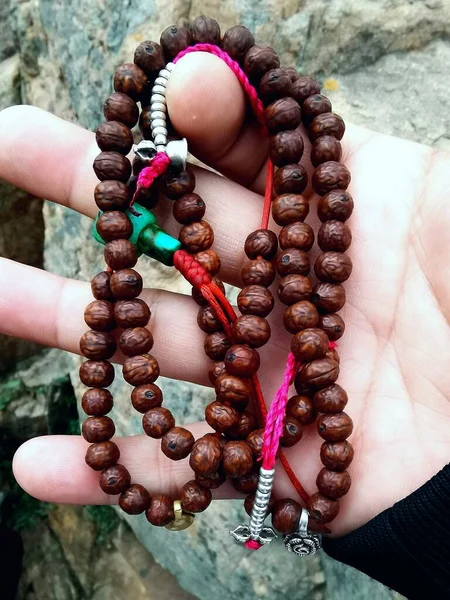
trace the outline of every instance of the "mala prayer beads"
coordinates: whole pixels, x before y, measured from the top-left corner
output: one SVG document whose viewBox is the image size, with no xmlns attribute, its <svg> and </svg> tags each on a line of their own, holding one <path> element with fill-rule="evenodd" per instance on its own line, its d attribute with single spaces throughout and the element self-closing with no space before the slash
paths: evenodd
<svg viewBox="0 0 450 600">
<path fill-rule="evenodd" d="M 216 20 L 203 16 L 194 20 L 188 28 L 172 26 L 162 32 L 160 43 L 145 41 L 137 47 L 133 62 L 119 66 L 114 76 L 114 91 L 104 103 L 105 120 L 95 133 L 100 152 L 92 165 L 99 180 L 93 196 L 100 211 L 94 225 L 94 238 L 103 244 L 106 269 L 95 276 L 91 284 L 94 301 L 87 306 L 84 317 L 89 330 L 80 339 L 80 350 L 87 360 L 80 366 L 80 380 L 88 387 L 81 401 L 87 417 L 81 431 L 87 442 L 86 463 L 99 474 L 99 485 L 106 494 L 119 496 L 119 506 L 130 515 L 144 513 L 151 524 L 181 531 L 211 504 L 212 492 L 229 478 L 237 491 L 246 495 L 244 506 L 251 519 L 230 533 L 252 551 L 283 534 L 287 549 L 304 556 L 320 549 L 320 534 L 309 531 L 309 520 L 320 531 L 338 515 L 340 498 L 349 491 L 351 481 L 348 471 L 354 452 L 348 440 L 354 425 L 345 410 L 349 397 L 337 382 L 340 362 L 336 346 L 346 327 L 338 313 L 345 304 L 345 283 L 353 267 L 347 252 L 352 236 L 346 222 L 353 212 L 353 200 L 348 192 L 350 173 L 340 161 L 345 125 L 313 79 L 297 74 L 293 67 L 281 68 L 277 53 L 269 46 L 256 44 L 251 31 L 239 25 L 222 34 Z M 226 299 L 220 275 L 221 261 L 213 247 L 214 237 L 205 202 L 195 191 L 195 174 L 186 164 L 187 140 L 170 140 L 166 91 L 175 64 L 187 53 L 210 52 L 224 61 L 238 78 L 260 127 L 269 137 L 269 155 L 261 226 L 247 236 L 244 247 L 247 260 L 241 270 L 242 287 L 237 300 L 239 317 Z M 144 284 L 135 266 L 141 253 L 177 268 L 192 285 L 192 296 L 198 307 L 197 324 L 205 334 L 204 352 L 212 360 L 208 376 L 217 396 L 205 409 L 205 419 L 213 431 L 196 440 L 188 430 L 177 425 L 171 411 L 163 405 L 163 394 L 157 383 L 160 372 L 157 358 L 152 355 L 153 337 L 148 327 L 152 310 L 140 297 Z M 142 416 L 142 428 L 149 437 L 160 440 L 161 451 L 172 460 L 188 459 L 193 475 L 175 497 L 151 493 L 132 479 L 113 440 L 116 426 L 108 415 L 114 404 L 108 388 L 115 378 L 111 360 L 119 349 L 124 354 L 123 377 L 132 386 L 131 403 Z M 261 361 L 258 349 L 268 343 L 272 331 L 267 318 L 276 304 L 270 288 L 276 279 L 277 301 L 285 306 L 283 324 L 292 337 L 284 377 L 268 411 L 257 379 Z M 324 466 L 317 475 L 317 492 L 309 495 L 295 476 L 282 449 L 295 445 L 314 422 L 323 441 L 319 456 Z M 305 222 L 312 208 L 305 194 L 309 176 L 300 162 L 304 153 L 303 129 L 311 142 L 310 160 L 314 168 L 311 185 L 318 198 L 313 201 L 322 224 L 316 240 L 321 251 L 312 268 L 319 283 L 310 279 L 310 253 L 315 241 L 314 230 Z M 176 240 L 159 227 L 151 210 L 159 202 L 172 203 L 173 216 L 181 226 Z M 277 457 L 300 498 L 278 498 L 272 490 Z M 143 140 L 133 146 L 133 129 L 138 123 Z M 270 212 L 279 231 L 268 229 Z M 273 528 L 265 525 L 265 518 L 271 514 Z M 297 394 L 288 394 L 293 383 Z M 133 163 L 127 157 L 133 147 Z"/>
</svg>

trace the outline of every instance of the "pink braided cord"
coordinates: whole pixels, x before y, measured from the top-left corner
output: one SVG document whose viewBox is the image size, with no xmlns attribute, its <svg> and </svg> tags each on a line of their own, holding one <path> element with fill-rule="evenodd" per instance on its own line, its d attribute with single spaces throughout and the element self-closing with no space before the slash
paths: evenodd
<svg viewBox="0 0 450 600">
<path fill-rule="evenodd" d="M 168 168 L 170 164 L 170 157 L 164 152 L 158 152 L 152 160 L 149 166 L 143 168 L 138 177 L 136 191 L 133 197 L 131 204 L 132 205 L 136 199 L 140 189 L 146 188 L 150 188 L 156 178 L 164 173 Z"/>
</svg>

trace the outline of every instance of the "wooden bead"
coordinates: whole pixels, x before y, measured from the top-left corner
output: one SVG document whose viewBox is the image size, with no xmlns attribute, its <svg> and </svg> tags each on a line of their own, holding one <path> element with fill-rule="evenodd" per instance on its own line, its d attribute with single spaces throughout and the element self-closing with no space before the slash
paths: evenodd
<svg viewBox="0 0 450 600">
<path fill-rule="evenodd" d="M 115 272 L 111 275 L 110 282 L 111 290 L 115 298 L 120 300 L 129 299 L 133 299 L 141 294 L 143 286 L 142 278 L 138 272 L 132 269 L 123 269 Z"/>
<path fill-rule="evenodd" d="M 344 389 L 339 384 L 334 384 L 315 393 L 313 400 L 317 411 L 324 413 L 333 413 L 342 412 L 348 401 L 348 396 Z"/>
<path fill-rule="evenodd" d="M 262 78 L 259 87 L 259 94 L 266 105 L 278 99 L 290 96 L 291 84 L 291 78 L 289 72 L 288 74 L 284 68 L 278 68 L 268 71 Z"/>
<path fill-rule="evenodd" d="M 129 153 L 133 144 L 133 136 L 131 130 L 124 124 L 118 121 L 107 121 L 100 124 L 96 132 L 96 139 L 99 149 L 103 151 L 115 151 L 125 155 Z"/>
<path fill-rule="evenodd" d="M 301 112 L 300 107 L 296 100 L 290 97 L 286 97 L 275 101 L 265 109 L 265 122 L 270 134 L 274 134 L 283 131 L 296 129 L 301 122 Z"/>
<path fill-rule="evenodd" d="M 224 360 L 226 367 L 228 373 L 239 377 L 250 377 L 259 370 L 260 362 L 260 357 L 258 352 L 248 346 L 240 344 L 235 344 L 227 350 Z"/>
<path fill-rule="evenodd" d="M 134 356 L 140 354 L 146 354 L 153 348 L 153 337 L 150 331 L 144 327 L 135 327 L 124 330 L 119 339 L 119 346 L 122 352 L 127 356 Z"/>
<path fill-rule="evenodd" d="M 82 355 L 89 359 L 98 360 L 111 358 L 115 352 L 116 348 L 116 343 L 114 338 L 109 332 L 95 331 L 89 330 L 81 337 L 79 346 Z"/>
<path fill-rule="evenodd" d="M 173 214 L 175 219 L 182 224 L 189 224 L 194 222 L 201 221 L 205 213 L 206 209 L 205 203 L 199 195 L 194 193 L 190 193 L 182 196 L 173 203 Z"/>
<path fill-rule="evenodd" d="M 339 364 L 331 359 L 326 357 L 314 360 L 302 367 L 299 373 L 299 380 L 317 388 L 327 387 L 334 383 L 337 379 L 339 375 Z"/>
<path fill-rule="evenodd" d="M 296 248 L 307 252 L 311 249 L 314 242 L 314 232 L 309 224 L 301 222 L 297 222 L 284 226 L 281 230 L 279 236 L 279 241 L 281 249 Z"/>
<path fill-rule="evenodd" d="M 130 486 L 131 480 L 130 472 L 121 464 L 117 464 L 102 471 L 100 475 L 99 482 L 101 488 L 106 494 L 113 495 L 117 495 L 122 493 Z"/>
<path fill-rule="evenodd" d="M 84 392 L 82 399 L 82 408 L 85 413 L 91 416 L 103 416 L 112 410 L 113 404 L 113 396 L 108 390 L 101 388 L 92 388 Z"/>
<path fill-rule="evenodd" d="M 284 313 L 284 317 L 283 320 L 285 328 L 291 333 L 296 333 L 302 330 L 317 327 L 319 320 L 319 316 L 317 310 L 311 302 L 304 300 L 305 301 L 300 301 L 288 307 Z"/>
<path fill-rule="evenodd" d="M 354 452 L 352 445 L 347 441 L 342 441 L 340 442 L 324 442 L 321 447 L 320 454 L 321 460 L 325 467 L 333 471 L 341 471 L 347 469 L 353 460 Z"/>
<path fill-rule="evenodd" d="M 187 194 L 191 194 L 195 188 L 195 178 L 194 174 L 189 168 L 179 173 L 173 173 L 169 171 L 166 173 L 162 180 L 161 190 L 164 195 L 171 200 L 175 200 Z"/>
<path fill-rule="evenodd" d="M 219 471 L 208 476 L 199 475 L 197 472 L 195 475 L 195 480 L 199 482 L 203 487 L 210 489 L 217 489 L 226 482 L 226 475 L 223 471 L 219 469 Z"/>
<path fill-rule="evenodd" d="M 329 349 L 326 354 L 327 357 L 332 359 L 340 364 L 340 357 L 336 349 Z"/>
<path fill-rule="evenodd" d="M 351 246 L 352 236 L 350 230 L 343 222 L 334 220 L 323 223 L 318 232 L 318 244 L 322 251 L 331 251 L 344 252 Z"/>
<path fill-rule="evenodd" d="M 151 41 L 142 41 L 137 47 L 134 54 L 134 63 L 144 72 L 147 77 L 154 78 L 165 65 L 165 60 L 161 46 L 155 42 Z"/>
<path fill-rule="evenodd" d="M 323 467 L 317 477 L 316 484 L 319 492 L 328 498 L 335 499 L 335 500 L 347 494 L 351 486 L 351 479 L 349 473 L 346 471 L 333 471 Z"/>
<path fill-rule="evenodd" d="M 109 331 L 113 330 L 115 326 L 114 315 L 114 307 L 112 303 L 104 300 L 95 300 L 86 307 L 84 314 L 84 319 L 87 325 L 92 329 L 98 331 Z"/>
<path fill-rule="evenodd" d="M 116 239 L 107 243 L 104 250 L 104 257 L 107 264 L 111 269 L 116 270 L 131 268 L 135 266 L 138 258 L 136 248 L 129 240 L 123 239 Z"/>
<path fill-rule="evenodd" d="M 139 327 L 145 327 L 150 319 L 150 310 L 147 304 L 142 299 L 130 299 L 128 300 L 121 300 L 115 303 L 114 311 L 114 315 L 117 326 L 125 329 Z"/>
<path fill-rule="evenodd" d="M 103 360 L 93 361 L 95 360 L 87 360 L 80 366 L 79 373 L 80 380 L 85 385 L 91 387 L 108 387 L 113 382 L 115 374 L 113 365 L 109 361 Z"/>
<path fill-rule="evenodd" d="M 180 492 L 181 505 L 183 510 L 190 513 L 199 513 L 205 511 L 211 503 L 212 499 L 212 493 L 207 487 L 203 487 L 197 480 L 191 480 L 184 484 L 181 489 Z"/>
<path fill-rule="evenodd" d="M 241 315 L 233 324 L 233 338 L 236 343 L 243 344 L 247 344 L 255 348 L 258 348 L 264 345 L 269 341 L 271 333 L 270 325 L 266 319 L 255 315 Z"/>
<path fill-rule="evenodd" d="M 214 387 L 215 383 L 220 376 L 226 374 L 226 370 L 225 363 L 222 361 L 214 361 L 211 365 L 208 376 L 210 381 Z"/>
<path fill-rule="evenodd" d="M 115 426 L 113 420 L 106 416 L 93 416 L 87 418 L 82 425 L 82 436 L 89 442 L 101 442 L 110 440 L 113 436 L 115 432 Z"/>
<path fill-rule="evenodd" d="M 241 271 L 241 278 L 245 286 L 256 285 L 260 285 L 268 288 L 273 282 L 276 274 L 272 263 L 263 259 L 255 259 L 245 263 Z"/>
<path fill-rule="evenodd" d="M 266 45 L 253 45 L 248 51 L 245 56 L 244 63 L 244 70 L 251 82 L 258 83 L 269 70 L 280 67 L 280 61 L 274 49 Z"/>
<path fill-rule="evenodd" d="M 323 222 L 330 220 L 346 221 L 352 214 L 354 207 L 354 203 L 351 195 L 346 190 L 334 190 L 319 199 L 317 211 L 320 220 Z"/>
<path fill-rule="evenodd" d="M 96 471 L 101 471 L 115 465 L 118 461 L 120 457 L 120 451 L 116 444 L 110 441 L 105 441 L 100 443 L 95 443 L 89 446 L 86 452 L 85 459 L 86 464 L 92 469 Z"/>
<path fill-rule="evenodd" d="M 192 288 L 192 297 L 197 304 L 201 306 L 206 306 L 208 303 L 203 296 L 198 288 Z M 225 288 L 223 283 L 217 275 L 212 278 L 213 283 L 221 290 L 224 295 L 225 293 Z"/>
<path fill-rule="evenodd" d="M 176 461 L 186 458 L 189 454 L 195 441 L 191 432 L 182 427 L 172 427 L 163 437 L 161 441 L 161 450 L 169 459 Z"/>
<path fill-rule="evenodd" d="M 117 239 L 128 239 L 131 235 L 133 230 L 131 222 L 127 215 L 118 211 L 108 211 L 101 214 L 97 222 L 96 227 L 97 231 L 106 243 L 107 242 Z"/>
<path fill-rule="evenodd" d="M 314 270 L 318 280 L 335 283 L 341 283 L 345 281 L 350 277 L 352 270 L 352 263 L 350 258 L 346 254 L 338 252 L 326 252 L 318 256 L 314 266 Z"/>
<path fill-rule="evenodd" d="M 330 341 L 336 341 L 341 338 L 345 331 L 345 324 L 342 318 L 337 314 L 331 314 L 327 315 L 320 315 L 319 325 L 322 330 L 326 333 Z"/>
<path fill-rule="evenodd" d="M 119 92 L 113 92 L 107 99 L 104 104 L 103 110 L 105 118 L 110 121 L 119 121 L 128 127 L 131 128 L 135 126 L 139 117 L 139 110 L 135 101 L 127 95 Z"/>
<path fill-rule="evenodd" d="M 226 437 L 233 439 L 246 439 L 251 432 L 255 429 L 256 425 L 256 420 L 254 414 L 248 410 L 244 410 L 243 412 L 239 413 L 238 419 L 236 423 L 226 432 Z"/>
<path fill-rule="evenodd" d="M 210 249 L 206 249 L 208 250 L 200 251 L 193 256 L 210 275 L 216 275 L 220 272 L 221 266 L 221 262 L 219 257 L 215 251 Z"/>
<path fill-rule="evenodd" d="M 312 185 L 316 193 L 321 196 L 326 194 L 333 190 L 345 190 L 348 186 L 351 180 L 351 175 L 347 168 L 341 163 L 334 161 L 328 161 L 318 166 L 314 172 L 312 179 Z"/>
<path fill-rule="evenodd" d="M 250 48 L 254 45 L 255 41 L 252 33 L 244 26 L 238 25 L 227 30 L 224 35 L 222 41 L 222 48 L 231 58 L 241 64 L 243 63 L 246 55 Z"/>
<path fill-rule="evenodd" d="M 222 452 L 228 440 L 222 435 L 219 433 L 215 432 L 211 432 L 206 434 L 205 433 L 204 437 L 212 437 L 218 441 L 220 445 Z"/>
<path fill-rule="evenodd" d="M 175 426 L 175 421 L 171 411 L 163 407 L 156 407 L 147 411 L 144 415 L 142 421 L 142 425 L 145 432 L 148 436 L 157 439 L 161 438 Z"/>
<path fill-rule="evenodd" d="M 227 335 L 223 332 L 220 331 L 207 335 L 204 342 L 204 350 L 206 355 L 212 360 L 223 360 L 227 352 L 231 345 L 231 341 L 228 339 Z"/>
<path fill-rule="evenodd" d="M 344 306 L 346 298 L 345 290 L 343 286 L 339 284 L 327 283 L 320 283 L 314 286 L 312 298 L 311 300 L 320 312 L 331 313 L 338 312 Z"/>
<path fill-rule="evenodd" d="M 315 520 L 319 523 L 329 523 L 335 519 L 339 512 L 339 501 L 327 498 L 320 493 L 316 493 L 311 496 L 308 501 L 307 506 L 308 511 L 314 520 Z"/>
<path fill-rule="evenodd" d="M 202 220 L 198 222 L 191 223 L 182 227 L 179 234 L 179 240 L 188 252 L 193 253 L 210 248 L 214 241 L 214 234 L 210 225 L 206 221 Z"/>
<path fill-rule="evenodd" d="M 100 181 L 107 180 L 117 180 L 126 183 L 131 175 L 131 162 L 122 154 L 115 151 L 103 151 L 94 160 L 93 167 L 95 174 Z"/>
<path fill-rule="evenodd" d="M 214 333 L 222 330 L 222 326 L 220 322 L 217 318 L 214 310 L 208 305 L 204 307 L 200 307 L 197 315 L 197 323 L 200 329 L 206 333 Z"/>
<path fill-rule="evenodd" d="M 309 396 L 303 395 L 294 395 L 289 400 L 286 409 L 288 415 L 296 419 L 301 425 L 306 426 L 314 422 L 316 415 L 316 411 L 313 402 Z"/>
<path fill-rule="evenodd" d="M 280 445 L 283 447 L 291 447 L 295 445 L 302 437 L 303 433 L 303 427 L 298 420 L 293 417 L 289 415 L 285 417 L 283 428 L 283 432 L 280 441 Z"/>
<path fill-rule="evenodd" d="M 297 394 L 302 395 L 306 395 L 310 396 L 314 394 L 316 390 L 313 386 L 308 384 L 301 381 L 299 376 L 300 374 L 298 373 L 295 378 L 294 381 L 294 386 L 297 393 Z"/>
<path fill-rule="evenodd" d="M 257 460 L 260 458 L 263 446 L 263 441 L 264 429 L 258 429 L 253 431 L 247 436 L 246 441 L 250 447 L 253 453 L 255 460 Z"/>
<path fill-rule="evenodd" d="M 298 503 L 290 499 L 284 499 L 276 502 L 272 512 L 272 526 L 278 531 L 283 534 L 293 533 L 297 529 L 302 508 Z"/>
<path fill-rule="evenodd" d="M 212 44 L 217 46 L 221 46 L 221 36 L 220 27 L 217 21 L 213 18 L 202 15 L 194 19 L 189 28 L 193 44 L 203 43 L 208 44 Z"/>
<path fill-rule="evenodd" d="M 291 80 L 291 82 L 293 82 L 297 79 L 298 75 L 296 69 L 292 66 L 288 67 L 285 67 L 284 70 L 289 76 Z"/>
<path fill-rule="evenodd" d="M 145 413 L 154 408 L 160 407 L 163 401 L 163 397 L 161 389 L 154 384 L 145 384 L 134 388 L 131 394 L 131 399 L 133 407 L 140 413 Z"/>
<path fill-rule="evenodd" d="M 222 456 L 222 451 L 221 444 L 216 436 L 205 436 L 197 440 L 196 440 L 191 451 L 189 462 L 191 469 L 198 475 L 209 477 L 218 471 Z"/>
<path fill-rule="evenodd" d="M 119 504 L 122 510 L 128 514 L 133 515 L 141 514 L 149 508 L 151 500 L 148 492 L 141 484 L 132 484 L 120 495 Z"/>
<path fill-rule="evenodd" d="M 297 221 L 304 221 L 309 212 L 309 201 L 301 195 L 287 193 L 276 197 L 272 203 L 272 217 L 277 224 L 281 226 L 285 226 L 293 223 Z"/>
<path fill-rule="evenodd" d="M 297 129 L 290 131 L 282 131 L 270 137 L 269 142 L 269 157 L 275 166 L 280 167 L 290 164 L 299 162 L 303 154 L 304 148 L 303 138 Z"/>
<path fill-rule="evenodd" d="M 205 410 L 205 419 L 212 429 L 220 433 L 225 432 L 233 427 L 238 422 L 238 412 L 233 407 L 217 401 L 214 401 L 207 406 Z"/>
<path fill-rule="evenodd" d="M 291 343 L 291 351 L 297 360 L 303 363 L 322 358 L 326 355 L 329 344 L 329 338 L 321 329 L 315 328 L 310 329 L 304 329 L 293 336 Z"/>
<path fill-rule="evenodd" d="M 340 162 L 342 155 L 342 148 L 340 143 L 336 138 L 329 135 L 324 135 L 316 139 L 312 145 L 310 154 L 311 162 L 314 167 L 317 167 L 321 164 L 330 161 Z"/>
<path fill-rule="evenodd" d="M 175 517 L 173 504 L 173 500 L 169 496 L 162 494 L 152 495 L 149 508 L 146 511 L 146 518 L 152 525 L 161 527 L 167 525 L 173 521 Z"/>
<path fill-rule="evenodd" d="M 323 113 L 329 113 L 331 110 L 331 103 L 328 98 L 320 94 L 314 94 L 306 98 L 302 105 L 302 120 L 306 127 L 314 120 L 314 118 Z"/>
<path fill-rule="evenodd" d="M 118 67 L 114 76 L 114 88 L 116 92 L 120 92 L 126 94 L 135 101 L 140 100 L 147 88 L 148 83 L 146 74 L 134 63 L 125 63 Z"/>
<path fill-rule="evenodd" d="M 237 300 L 238 307 L 242 315 L 243 314 L 250 314 L 265 317 L 274 309 L 274 300 L 270 291 L 261 285 L 250 285 L 243 288 L 239 294 Z"/>
<path fill-rule="evenodd" d="M 258 483 L 258 472 L 252 471 L 240 477 L 231 479 L 232 484 L 235 490 L 243 494 L 248 494 L 256 492 L 257 487 Z"/>
<path fill-rule="evenodd" d="M 124 361 L 122 370 L 124 379 L 131 385 L 136 386 L 152 383 L 159 377 L 160 371 L 158 363 L 152 355 L 147 354 L 128 357 Z"/>
<path fill-rule="evenodd" d="M 246 380 L 225 373 L 216 380 L 215 387 L 216 394 L 219 401 L 228 403 L 239 410 L 243 409 L 247 406 L 251 393 L 249 384 Z"/>
<path fill-rule="evenodd" d="M 110 287 L 110 274 L 105 271 L 99 273 L 92 279 L 91 283 L 91 287 L 92 293 L 95 298 L 99 300 L 110 300 L 113 298 L 112 293 Z"/>
<path fill-rule="evenodd" d="M 345 125 L 343 120 L 340 116 L 330 112 L 326 112 L 320 114 L 313 119 L 308 129 L 308 133 L 311 141 L 313 142 L 323 136 L 328 136 L 341 141 L 345 131 Z"/>
<path fill-rule="evenodd" d="M 224 471 L 231 477 L 240 477 L 250 472 L 253 466 L 253 457 L 252 450 L 245 441 L 230 441 L 225 445 L 222 458 Z"/>
<path fill-rule="evenodd" d="M 255 499 L 255 495 L 254 494 L 250 494 L 246 496 L 244 503 L 244 508 L 247 514 L 250 516 L 252 511 Z M 275 505 L 275 499 L 272 495 L 271 497 L 267 508 L 267 512 L 266 515 L 267 515 L 271 514 Z"/>
<path fill-rule="evenodd" d="M 178 27 L 175 25 L 166 28 L 161 34 L 160 43 L 167 61 L 171 61 L 183 50 L 192 44 L 192 39 L 189 30 L 185 27 Z"/>
<path fill-rule="evenodd" d="M 317 427 L 319 434 L 325 441 L 336 442 L 345 441 L 351 434 L 353 430 L 353 423 L 351 418 L 345 412 L 321 415 L 317 423 Z"/>
<path fill-rule="evenodd" d="M 246 254 L 249 259 L 255 259 L 260 256 L 264 259 L 269 260 L 275 256 L 278 246 L 278 242 L 276 234 L 274 232 L 267 229 L 259 229 L 249 234 L 245 242 L 244 249 Z"/>
<path fill-rule="evenodd" d="M 307 98 L 320 92 L 320 87 L 316 81 L 309 77 L 305 76 L 301 76 L 296 78 L 291 87 L 291 94 L 294 99 L 302 106 Z"/>
<path fill-rule="evenodd" d="M 291 274 L 284 277 L 280 280 L 278 288 L 278 296 L 280 301 L 285 304 L 290 305 L 302 300 L 309 300 L 313 289 L 312 284 L 309 278 L 301 275 Z"/>
<path fill-rule="evenodd" d="M 106 180 L 98 183 L 95 189 L 94 196 L 96 204 L 101 211 L 122 211 L 127 208 L 130 200 L 130 192 L 125 183 L 114 180 Z"/>
<path fill-rule="evenodd" d="M 291 274 L 308 275 L 310 271 L 310 262 L 308 254 L 304 251 L 297 248 L 288 248 L 278 254 L 276 261 L 276 269 L 279 275 L 283 277 Z"/>
</svg>

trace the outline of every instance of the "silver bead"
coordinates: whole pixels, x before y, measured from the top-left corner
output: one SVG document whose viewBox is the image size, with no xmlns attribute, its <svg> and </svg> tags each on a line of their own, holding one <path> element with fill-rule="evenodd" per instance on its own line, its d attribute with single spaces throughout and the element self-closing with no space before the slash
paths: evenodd
<svg viewBox="0 0 450 600">
<path fill-rule="evenodd" d="M 168 132 L 168 131 L 166 127 L 162 126 L 158 126 L 154 127 L 152 125 L 152 136 L 154 137 L 159 134 L 162 134 L 166 136 L 167 138 Z"/>
<path fill-rule="evenodd" d="M 160 94 L 164 96 L 165 96 L 166 91 L 166 87 L 161 85 L 154 85 L 152 88 L 152 94 Z"/>
<path fill-rule="evenodd" d="M 268 508 L 272 491 L 275 473 L 275 469 L 266 470 L 261 466 L 259 473 L 258 483 L 253 507 L 251 513 L 249 526 L 252 539 L 258 538 L 262 530 L 267 513 Z"/>
<path fill-rule="evenodd" d="M 152 102 L 150 106 L 150 110 L 159 110 L 165 112 L 166 112 L 166 104 L 161 102 Z"/>
<path fill-rule="evenodd" d="M 159 72 L 159 77 L 162 77 L 168 80 L 171 74 L 171 72 L 165 68 Z"/>
<path fill-rule="evenodd" d="M 176 65 L 172 62 L 170 62 L 166 64 L 165 69 L 170 72 L 172 72 L 175 66 Z"/>
<path fill-rule="evenodd" d="M 166 78 L 158 76 L 155 80 L 155 85 L 160 85 L 166 88 L 168 81 Z"/>
<path fill-rule="evenodd" d="M 154 142 L 157 147 L 160 145 L 161 145 L 165 146 L 167 143 L 167 136 L 163 134 L 158 134 L 154 136 Z"/>
<path fill-rule="evenodd" d="M 162 119 L 166 120 L 166 112 L 164 111 L 153 111 L 151 110 L 150 116 L 151 120 L 156 119 Z"/>
<path fill-rule="evenodd" d="M 171 160 L 171 164 L 175 169 L 182 170 L 186 169 L 186 165 L 188 150 L 187 140 L 184 138 L 180 140 L 173 140 L 168 143 L 166 149 L 167 154 Z M 155 139 L 155 143 L 157 143 L 156 138 Z"/>
<path fill-rule="evenodd" d="M 163 126 L 163 127 L 167 126 L 167 122 L 166 119 L 162 118 L 156 118 L 158 119 L 153 119 L 151 120 L 151 124 L 152 130 L 154 127 Z"/>
<path fill-rule="evenodd" d="M 156 151 L 159 152 L 165 152 L 166 148 L 166 144 L 158 144 L 160 145 L 156 145 Z"/>
<path fill-rule="evenodd" d="M 165 105 L 167 104 L 166 101 L 165 95 L 163 95 L 159 93 L 152 93 L 151 98 L 151 104 L 156 103 L 154 102 L 159 102 Z"/>
</svg>

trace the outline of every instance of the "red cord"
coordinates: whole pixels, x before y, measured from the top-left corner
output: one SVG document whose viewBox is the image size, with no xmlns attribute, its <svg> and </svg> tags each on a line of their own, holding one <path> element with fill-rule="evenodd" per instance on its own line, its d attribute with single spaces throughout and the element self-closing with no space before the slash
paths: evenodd
<svg viewBox="0 0 450 600">
<path fill-rule="evenodd" d="M 268 158 L 267 167 L 267 171 L 266 178 L 264 199 L 263 210 L 260 229 L 267 229 L 269 221 L 270 216 L 270 212 L 272 200 L 272 195 L 274 168 L 272 161 Z"/>
</svg>

